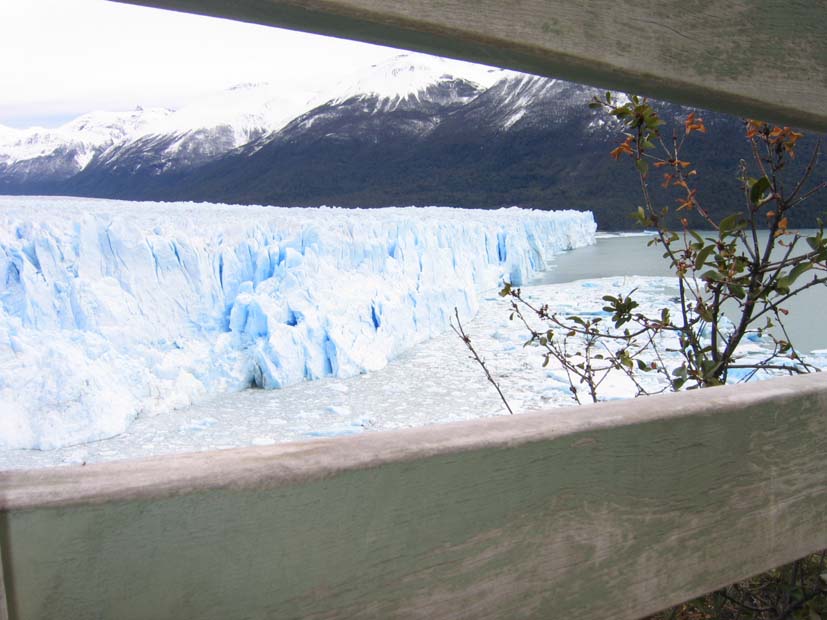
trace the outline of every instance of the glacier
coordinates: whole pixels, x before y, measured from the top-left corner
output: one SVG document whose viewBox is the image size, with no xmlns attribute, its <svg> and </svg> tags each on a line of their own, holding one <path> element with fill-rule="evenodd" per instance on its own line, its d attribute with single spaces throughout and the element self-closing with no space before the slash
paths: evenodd
<svg viewBox="0 0 827 620">
<path fill-rule="evenodd" d="M 478 312 L 480 294 L 506 279 L 519 286 L 543 268 L 554 253 L 593 243 L 596 225 L 590 212 L 507 209 L 475 211 L 443 207 L 348 210 L 329 207 L 305 209 L 186 203 L 145 203 L 77 198 L 0 196 L 0 448 L 52 449 L 122 434 L 136 417 L 156 415 L 197 402 L 209 395 L 253 387 L 276 388 L 323 377 L 347 377 L 378 369 L 414 345 L 445 331 L 455 306 L 464 321 Z"/>
</svg>

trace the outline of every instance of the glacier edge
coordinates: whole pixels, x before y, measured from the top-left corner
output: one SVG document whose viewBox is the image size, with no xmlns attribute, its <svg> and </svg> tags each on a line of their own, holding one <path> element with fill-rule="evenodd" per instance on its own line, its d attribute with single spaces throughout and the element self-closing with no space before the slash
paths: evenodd
<svg viewBox="0 0 827 620">
<path fill-rule="evenodd" d="M 591 212 L 507 210 L 477 211 L 440 207 L 351 210 L 332 208 L 298 209 L 182 203 L 142 203 L 74 198 L 0 197 L 0 424 L 0 447 L 48 449 L 106 438 L 124 432 L 136 415 L 159 415 L 216 393 L 252 387 L 275 388 L 327 376 L 345 377 L 380 369 L 404 350 L 445 330 L 455 306 L 464 320 L 477 313 L 478 293 L 507 279 L 518 285 L 544 267 L 551 254 L 594 242 L 595 225 Z"/>
</svg>

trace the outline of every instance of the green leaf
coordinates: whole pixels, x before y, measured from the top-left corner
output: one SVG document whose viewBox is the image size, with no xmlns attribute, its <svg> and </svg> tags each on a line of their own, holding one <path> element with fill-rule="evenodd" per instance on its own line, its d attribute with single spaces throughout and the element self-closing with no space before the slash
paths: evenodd
<svg viewBox="0 0 827 620">
<path fill-rule="evenodd" d="M 757 204 L 765 192 L 770 188 L 771 184 L 767 176 L 764 176 L 756 181 L 750 188 L 750 200 L 753 204 Z"/>
<path fill-rule="evenodd" d="M 695 259 L 694 266 L 695 270 L 700 270 L 703 266 L 716 247 L 713 243 L 704 247 L 698 253 Z"/>
<path fill-rule="evenodd" d="M 722 219 L 719 224 L 719 231 L 721 236 L 724 236 L 733 229 L 740 223 L 741 218 L 740 214 L 735 213 L 728 216 Z"/>
<path fill-rule="evenodd" d="M 803 263 L 796 265 L 787 275 L 790 285 L 792 285 L 798 277 L 813 267 L 812 263 L 808 262 L 803 262 Z"/>
<path fill-rule="evenodd" d="M 647 176 L 649 167 L 647 161 L 643 159 L 637 159 L 635 163 L 638 170 L 642 176 Z"/>
<path fill-rule="evenodd" d="M 816 250 L 820 249 L 823 243 L 823 240 L 820 235 L 819 236 L 807 237 L 806 240 L 808 244 L 812 250 Z"/>
<path fill-rule="evenodd" d="M 700 275 L 702 280 L 709 282 L 717 282 L 723 280 L 720 274 L 716 269 L 711 269 Z"/>
<path fill-rule="evenodd" d="M 601 109 L 603 105 L 599 102 L 595 101 L 588 103 L 588 107 L 592 109 Z"/>
<path fill-rule="evenodd" d="M 728 285 L 728 289 L 731 294 L 738 299 L 744 299 L 746 295 L 744 288 L 742 286 L 735 284 Z"/>
</svg>

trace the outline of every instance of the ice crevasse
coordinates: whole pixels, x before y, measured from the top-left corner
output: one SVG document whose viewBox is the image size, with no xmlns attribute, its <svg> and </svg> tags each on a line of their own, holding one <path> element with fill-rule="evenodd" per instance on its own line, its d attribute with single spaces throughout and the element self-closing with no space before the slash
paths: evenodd
<svg viewBox="0 0 827 620">
<path fill-rule="evenodd" d="M 215 393 L 252 387 L 275 388 L 327 376 L 345 377 L 382 368 L 392 358 L 413 345 L 446 330 L 455 306 L 465 320 L 478 310 L 478 294 L 506 279 L 518 285 L 545 266 L 550 254 L 594 242 L 595 224 L 591 213 L 571 211 L 544 212 L 515 209 L 476 211 L 441 207 L 352 210 L 332 208 L 302 209 L 182 203 L 142 203 L 74 198 L 0 197 L 0 447 L 47 449 L 109 437 L 124 431 L 136 416 L 160 414 Z"/>
</svg>

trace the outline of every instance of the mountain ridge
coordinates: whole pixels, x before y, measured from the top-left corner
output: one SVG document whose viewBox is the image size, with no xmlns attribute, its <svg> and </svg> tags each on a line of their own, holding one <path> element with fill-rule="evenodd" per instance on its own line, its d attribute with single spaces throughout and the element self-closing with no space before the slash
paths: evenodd
<svg viewBox="0 0 827 620">
<path fill-rule="evenodd" d="M 40 193 L 142 200 L 186 200 L 291 206 L 333 205 L 351 207 L 442 204 L 484 209 L 512 205 L 550 210 L 591 209 L 603 230 L 633 228 L 627 214 L 634 210 L 639 190 L 636 174 L 607 157 L 619 136 L 617 123 L 588 109 L 587 104 L 599 90 L 565 81 L 416 55 L 403 55 L 357 73 L 333 87 L 320 87 L 314 92 L 282 92 L 274 85 L 239 85 L 177 112 L 148 111 L 156 120 L 144 123 L 130 116 L 137 130 L 95 134 L 96 139 L 70 141 L 28 160 L 15 159 L 4 150 L 6 130 L 0 127 L 0 193 Z M 735 168 L 739 159 L 750 159 L 740 120 L 726 115 L 703 111 L 711 134 L 692 141 L 685 154 L 697 163 L 707 209 L 716 215 L 731 211 L 741 197 Z M 658 102 L 663 119 L 678 127 L 690 109 Z M 813 225 L 817 212 L 813 208 L 803 211 L 797 225 Z"/>
</svg>

